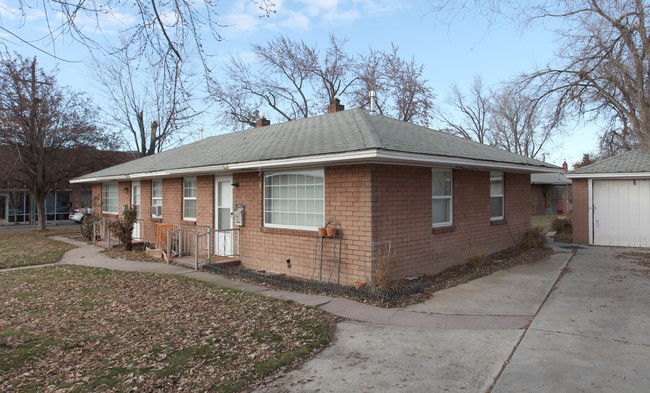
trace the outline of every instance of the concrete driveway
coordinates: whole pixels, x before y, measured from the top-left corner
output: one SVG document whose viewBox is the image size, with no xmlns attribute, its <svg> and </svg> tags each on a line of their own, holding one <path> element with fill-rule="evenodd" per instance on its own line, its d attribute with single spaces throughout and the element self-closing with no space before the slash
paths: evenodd
<svg viewBox="0 0 650 393">
<path fill-rule="evenodd" d="M 549 260 L 533 265 L 523 265 L 441 292 L 425 303 L 409 307 L 409 311 L 441 315 L 481 315 L 493 318 L 510 315 L 529 315 L 532 322 L 528 329 L 496 329 L 488 327 L 436 328 L 409 327 L 349 321 L 339 324 L 335 343 L 319 356 L 258 392 L 496 392 L 650 392 L 650 269 L 620 255 L 626 252 L 644 251 L 595 247 L 579 248 L 573 258 L 570 249 L 555 246 L 556 254 Z"/>
<path fill-rule="evenodd" d="M 493 389 L 495 393 L 514 392 L 650 392 L 650 268 L 650 250 L 601 247 L 589 247 L 579 250 L 568 266 L 569 270 L 562 278 L 537 315 Z M 633 258 L 633 254 L 646 254 L 645 267 Z"/>
</svg>

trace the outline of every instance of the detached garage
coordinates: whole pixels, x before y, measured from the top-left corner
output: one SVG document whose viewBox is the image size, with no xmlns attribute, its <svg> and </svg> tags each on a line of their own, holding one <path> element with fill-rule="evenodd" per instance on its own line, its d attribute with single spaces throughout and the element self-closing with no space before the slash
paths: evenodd
<svg viewBox="0 0 650 393">
<path fill-rule="evenodd" d="M 650 247 L 650 153 L 640 150 L 635 150 L 576 170 L 566 175 L 573 181 L 574 210 L 573 215 L 574 239 L 577 243 L 611 246 Z"/>
</svg>

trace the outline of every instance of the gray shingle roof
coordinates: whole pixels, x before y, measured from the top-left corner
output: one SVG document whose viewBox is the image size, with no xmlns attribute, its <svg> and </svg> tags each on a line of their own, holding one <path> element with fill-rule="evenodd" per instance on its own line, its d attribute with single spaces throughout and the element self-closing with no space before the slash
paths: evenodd
<svg viewBox="0 0 650 393">
<path fill-rule="evenodd" d="M 546 184 L 557 185 L 572 184 L 572 181 L 567 178 L 564 173 L 535 173 L 531 175 L 531 184 Z"/>
<path fill-rule="evenodd" d="M 650 172 L 650 153 L 639 149 L 640 150 L 633 150 L 622 154 L 578 169 L 569 173 L 569 176 L 573 175 L 615 173 L 631 173 Z"/>
<path fill-rule="evenodd" d="M 543 168 L 558 168 L 543 162 L 463 139 L 441 132 L 382 116 L 376 116 L 363 109 L 353 109 L 294 121 L 215 136 L 183 146 L 83 176 L 79 179 L 180 169 L 261 161 L 359 151 L 372 149 L 489 161 Z"/>
</svg>

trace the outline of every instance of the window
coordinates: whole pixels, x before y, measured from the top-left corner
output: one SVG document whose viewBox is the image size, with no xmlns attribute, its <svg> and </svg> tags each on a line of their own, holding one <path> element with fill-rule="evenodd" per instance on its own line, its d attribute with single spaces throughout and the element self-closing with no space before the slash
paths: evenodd
<svg viewBox="0 0 650 393">
<path fill-rule="evenodd" d="M 490 172 L 490 202 L 491 220 L 499 220 L 504 218 L 504 174 L 501 172 Z"/>
<path fill-rule="evenodd" d="M 102 186 L 102 212 L 109 214 L 119 214 L 118 205 L 119 205 L 118 184 L 116 183 L 103 183 Z"/>
<path fill-rule="evenodd" d="M 432 169 L 432 219 L 433 227 L 450 226 L 452 223 L 452 171 L 448 170 Z"/>
<path fill-rule="evenodd" d="M 270 173 L 265 175 L 265 193 L 264 197 L 265 205 L 264 223 L 268 226 L 277 226 L 313 229 L 324 225 L 324 170 L 319 170 Z"/>
<path fill-rule="evenodd" d="M 152 217 L 158 218 L 162 216 L 162 205 L 163 201 L 162 196 L 162 180 L 153 180 L 152 183 Z"/>
<path fill-rule="evenodd" d="M 196 177 L 192 177 L 190 178 L 184 178 L 183 191 L 183 219 L 189 221 L 196 221 L 196 200 L 197 190 Z"/>
</svg>

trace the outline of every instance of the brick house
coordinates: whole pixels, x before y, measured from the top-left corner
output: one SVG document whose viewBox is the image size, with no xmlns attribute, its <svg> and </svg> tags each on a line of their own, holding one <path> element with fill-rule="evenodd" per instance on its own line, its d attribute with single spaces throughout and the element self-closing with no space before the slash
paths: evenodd
<svg viewBox="0 0 650 393">
<path fill-rule="evenodd" d="M 650 247 L 650 153 L 642 150 L 635 150 L 568 172 L 567 177 L 573 181 L 573 238 L 576 243 L 611 246 Z"/>
<path fill-rule="evenodd" d="M 531 210 L 531 214 L 550 214 L 554 213 L 561 214 L 569 214 L 572 208 L 572 185 L 571 180 L 567 179 L 564 173 L 538 173 L 536 174 L 531 174 L 531 192 L 530 196 Z"/>
<path fill-rule="evenodd" d="M 328 107 L 328 114 L 270 126 L 267 119 L 260 119 L 256 128 L 217 136 L 77 178 L 73 182 L 93 184 L 93 195 L 102 196 L 103 213 L 115 217 L 122 206 L 132 203 L 134 190 L 140 195 L 143 239 L 153 241 L 157 223 L 168 223 L 177 226 L 209 226 L 213 228 L 231 228 L 233 207 L 237 204 L 245 213 L 243 226 L 239 226 L 239 257 L 244 267 L 312 279 L 323 263 L 319 250 L 340 252 L 340 276 L 333 279 L 345 284 L 371 278 L 373 250 L 379 244 L 389 243 L 398 256 L 392 262 L 392 280 L 421 273 L 432 274 L 452 265 L 465 262 L 468 256 L 481 252 L 491 252 L 516 245 L 530 226 L 530 172 L 561 172 L 558 167 L 429 129 L 356 109 L 344 111 L 338 103 Z M 335 219 L 341 228 L 340 238 L 322 239 L 316 229 Z"/>
<path fill-rule="evenodd" d="M 36 207 L 31 193 L 24 185 L 19 182 L 19 175 L 16 170 L 16 164 L 18 157 L 15 151 L 7 146 L 0 145 L 0 173 L 0 219 L 0 225 L 9 224 L 34 224 L 37 220 Z M 69 182 L 71 175 L 57 183 L 57 187 L 45 198 L 45 217 L 48 222 L 59 222 L 68 220 L 73 209 L 90 206 L 92 199 L 92 192 L 91 185 L 83 183 L 73 184 Z M 90 150 L 83 150 L 71 149 L 62 152 L 68 162 L 75 162 L 83 161 L 83 166 L 76 167 L 75 174 L 92 172 L 135 159 L 137 155 L 132 152 L 103 151 L 90 148 Z M 80 160 L 79 156 L 93 159 Z"/>
</svg>

